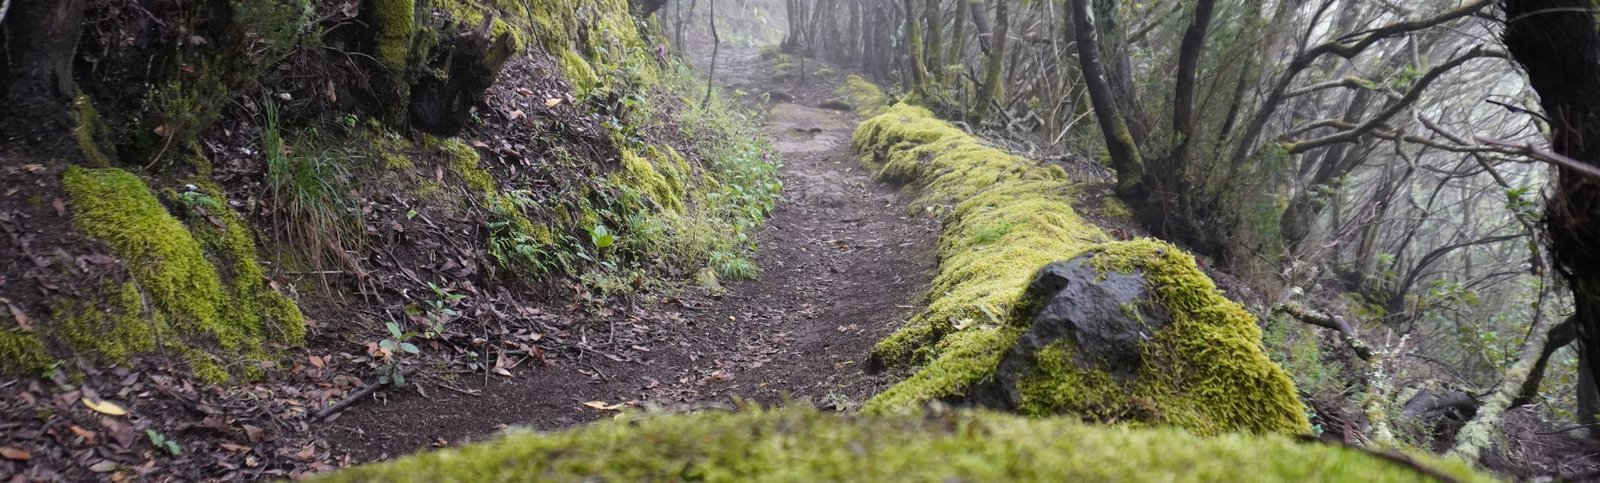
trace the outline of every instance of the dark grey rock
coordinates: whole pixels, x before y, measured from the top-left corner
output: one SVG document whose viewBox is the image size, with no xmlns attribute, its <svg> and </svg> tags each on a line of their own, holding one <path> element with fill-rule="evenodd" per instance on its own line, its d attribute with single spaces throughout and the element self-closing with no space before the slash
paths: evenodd
<svg viewBox="0 0 1600 483">
<path fill-rule="evenodd" d="M 1052 263 L 1040 269 L 1027 290 L 1021 310 L 1031 314 L 1031 325 L 1000 364 L 992 383 L 971 392 L 968 397 L 976 404 L 1007 409 L 1014 408 L 1020 398 L 1016 386 L 1018 381 L 1032 372 L 1036 352 L 1063 339 L 1070 341 L 1075 348 L 1075 363 L 1079 368 L 1106 372 L 1119 382 L 1128 382 L 1136 377 L 1141 366 L 1141 346 L 1156 331 L 1171 324 L 1171 315 L 1148 301 L 1148 284 L 1142 273 L 1125 274 L 1111 272 L 1103 273 L 1092 265 L 1094 252 L 1067 261 Z"/>
</svg>

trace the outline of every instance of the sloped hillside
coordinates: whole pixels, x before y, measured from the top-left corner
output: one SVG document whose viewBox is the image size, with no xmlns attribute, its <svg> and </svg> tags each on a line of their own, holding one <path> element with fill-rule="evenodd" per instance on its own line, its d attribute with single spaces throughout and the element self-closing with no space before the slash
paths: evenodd
<svg viewBox="0 0 1600 483">
<path fill-rule="evenodd" d="M 401 386 L 424 365 L 433 373 L 506 371 L 508 358 L 558 359 L 582 337 L 581 319 L 615 317 L 614 301 L 753 277 L 752 236 L 778 200 L 777 159 L 742 112 L 707 92 L 697 73 L 661 50 L 657 27 L 630 14 L 627 1 L 413 1 L 19 2 L 5 17 L 7 63 L 0 142 L 0 222 L 11 241 L 0 263 L 0 370 L 11 436 L 3 446 L 30 457 L 5 459 L 0 472 L 79 477 L 111 465 L 192 476 L 280 476 L 333 467 L 339 454 L 304 433 L 316 413 L 373 384 Z M 102 433 L 122 449 L 100 456 L 73 453 L 97 437 L 59 438 L 71 427 Z M 143 454 L 145 431 L 183 445 L 158 463 Z M 135 414 L 102 425 L 94 408 Z"/>
</svg>

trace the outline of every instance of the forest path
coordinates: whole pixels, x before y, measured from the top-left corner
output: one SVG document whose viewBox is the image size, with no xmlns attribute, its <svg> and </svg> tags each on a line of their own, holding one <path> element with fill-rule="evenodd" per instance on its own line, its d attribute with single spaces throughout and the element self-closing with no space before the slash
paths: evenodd
<svg viewBox="0 0 1600 483">
<path fill-rule="evenodd" d="M 727 284 L 721 296 L 685 294 L 623 308 L 608 317 L 569 313 L 589 327 L 584 349 L 553 358 L 541 368 L 529 361 L 509 377 L 477 375 L 419 377 L 423 391 L 381 391 L 376 401 L 363 402 L 314 430 L 335 452 L 347 452 L 357 462 L 398 456 L 431 446 L 452 445 L 483 438 L 508 425 L 554 430 L 609 416 L 616 407 L 653 405 L 680 410 L 731 408 L 735 395 L 771 406 L 798 400 L 841 411 L 861 403 L 891 381 L 865 371 L 868 350 L 908 315 L 933 274 L 938 221 L 908 214 L 906 197 L 876 180 L 849 153 L 849 142 L 857 120 L 855 114 L 817 108 L 840 83 L 839 75 L 814 75 L 788 81 L 775 81 L 755 49 L 723 51 L 716 82 L 741 95 L 740 103 L 756 112 L 767 112 L 763 126 L 783 163 L 784 200 L 757 236 L 759 278 Z"/>
</svg>

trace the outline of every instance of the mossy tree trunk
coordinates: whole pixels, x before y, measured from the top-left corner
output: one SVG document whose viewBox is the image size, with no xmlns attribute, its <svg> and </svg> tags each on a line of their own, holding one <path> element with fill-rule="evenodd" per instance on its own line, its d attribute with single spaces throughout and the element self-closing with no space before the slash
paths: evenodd
<svg viewBox="0 0 1600 483">
<path fill-rule="evenodd" d="M 924 18 L 926 25 L 926 30 L 924 50 L 925 63 L 929 71 L 930 81 L 935 84 L 942 84 L 944 66 L 943 59 L 945 53 L 943 43 L 943 24 L 941 0 L 926 0 L 924 11 Z"/>
<path fill-rule="evenodd" d="M 11 0 L 9 9 L 0 25 L 0 50 L 5 54 L 5 61 L 0 63 L 0 142 L 24 141 L 40 149 L 69 153 L 75 144 L 69 141 L 73 123 L 70 106 L 75 96 L 72 66 L 83 18 L 85 5 L 84 0 Z"/>
<path fill-rule="evenodd" d="M 991 106 L 1002 94 L 1002 79 L 1008 32 L 1009 18 L 1008 0 L 995 0 L 993 24 L 989 37 L 989 49 L 985 66 L 985 79 L 976 96 L 969 118 L 969 122 L 976 124 L 982 121 L 987 115 Z"/>
<path fill-rule="evenodd" d="M 1113 167 L 1117 172 L 1117 190 L 1119 195 L 1131 199 L 1142 199 L 1141 182 L 1143 177 L 1144 163 L 1140 150 L 1117 107 L 1110 87 L 1107 83 L 1101 60 L 1095 26 L 1091 20 L 1088 0 L 1069 0 L 1077 47 L 1080 66 L 1095 115 L 1104 137 Z"/>
<path fill-rule="evenodd" d="M 962 65 L 966 37 L 965 26 L 967 19 L 967 6 L 968 0 L 957 0 L 953 13 L 955 16 L 952 23 L 952 31 L 948 43 L 948 50 L 942 63 L 946 66 L 958 66 Z M 959 76 L 955 79 L 952 79 L 952 83 L 959 83 Z"/>
<path fill-rule="evenodd" d="M 928 73 L 923 54 L 924 50 L 922 34 L 916 8 L 916 0 L 904 0 L 906 39 L 906 49 L 905 53 L 908 57 L 908 67 L 913 85 L 913 91 L 919 94 L 927 94 Z"/>
</svg>

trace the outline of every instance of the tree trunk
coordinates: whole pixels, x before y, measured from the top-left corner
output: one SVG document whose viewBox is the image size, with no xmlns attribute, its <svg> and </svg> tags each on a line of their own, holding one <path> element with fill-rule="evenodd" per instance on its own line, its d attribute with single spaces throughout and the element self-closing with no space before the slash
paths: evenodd
<svg viewBox="0 0 1600 483">
<path fill-rule="evenodd" d="M 928 71 L 923 56 L 924 49 L 919 17 L 916 14 L 916 0 L 903 0 L 905 12 L 906 41 L 907 43 L 905 52 L 909 59 L 908 66 L 913 82 L 913 91 L 919 94 L 925 94 L 927 90 Z"/>
<path fill-rule="evenodd" d="M 1102 57 L 1102 65 L 1106 67 L 1105 79 L 1111 90 L 1115 104 L 1121 112 L 1134 145 L 1143 145 L 1148 133 L 1148 126 L 1135 88 L 1132 70 L 1132 63 L 1129 55 L 1130 49 L 1125 39 L 1125 33 L 1118 19 L 1118 8 L 1116 0 L 1093 0 L 1094 24 L 1097 31 L 1099 52 Z"/>
<path fill-rule="evenodd" d="M 77 145 L 69 139 L 74 123 L 70 115 L 75 92 L 72 66 L 83 18 L 85 4 L 83 0 L 11 0 L 9 10 L 0 25 L 0 49 L 6 57 L 0 64 L 0 143 L 26 142 L 37 148 L 60 154 L 71 153 Z"/>
<path fill-rule="evenodd" d="M 1107 146 L 1118 180 L 1117 190 L 1119 195 L 1131 199 L 1142 199 L 1141 186 L 1144 164 L 1140 151 L 1116 106 L 1101 63 L 1099 46 L 1096 37 L 1096 29 L 1089 16 L 1088 0 L 1069 0 L 1078 47 L 1080 66 L 1093 108 Z"/>
<path fill-rule="evenodd" d="M 990 46 L 985 66 L 985 78 L 971 109 L 969 122 L 975 125 L 981 122 L 986 116 L 995 100 L 1002 95 L 1002 78 L 1007 41 L 1009 18 L 1008 0 L 996 0 L 993 27 L 990 37 Z"/>
<path fill-rule="evenodd" d="M 1600 159 L 1600 82 L 1600 32 L 1596 28 L 1591 0 L 1505 0 L 1502 5 L 1507 21 L 1502 39 L 1513 59 L 1522 65 L 1548 119 L 1553 152 L 1594 166 Z M 1600 360 L 1595 351 L 1600 349 L 1600 251 L 1591 245 L 1600 239 L 1600 182 L 1563 166 L 1546 208 L 1546 220 L 1551 254 L 1572 291 L 1576 310 L 1573 317 L 1584 368 L 1591 380 L 1600 373 Z M 1487 442 L 1487 428 L 1476 431 L 1470 424 L 1463 432 L 1456 453 L 1474 462 Z M 1482 416 L 1472 424 L 1490 425 L 1496 423 L 1487 416 Z M 1519 362 L 1506 377 L 1517 380 Z"/>
<path fill-rule="evenodd" d="M 952 34 L 948 43 L 948 49 L 943 64 L 947 66 L 962 66 L 966 36 L 965 27 L 968 17 L 966 5 L 969 0 L 957 0 L 953 13 L 955 17 L 953 23 Z M 959 76 L 952 81 L 959 86 Z"/>
<path fill-rule="evenodd" d="M 941 9 L 941 0 L 926 0 L 924 10 L 924 17 L 926 28 L 924 51 L 925 63 L 929 71 L 930 82 L 942 83 L 944 66 L 943 61 L 944 52 L 943 37 L 943 21 Z"/>
</svg>

